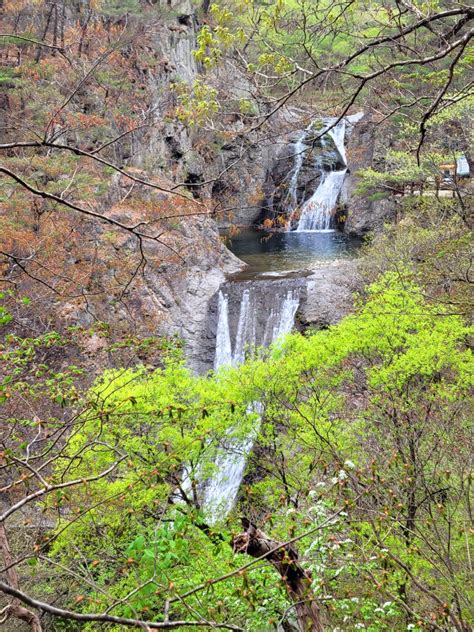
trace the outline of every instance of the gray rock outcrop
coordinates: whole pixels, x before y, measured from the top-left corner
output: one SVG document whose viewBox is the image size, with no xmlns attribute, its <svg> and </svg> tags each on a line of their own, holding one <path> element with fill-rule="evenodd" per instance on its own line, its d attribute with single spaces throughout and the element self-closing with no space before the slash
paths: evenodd
<svg viewBox="0 0 474 632">
<path fill-rule="evenodd" d="M 355 125 L 349 140 L 347 152 L 349 171 L 344 183 L 340 201 L 341 213 L 345 219 L 344 230 L 347 234 L 355 236 L 363 236 L 370 232 L 380 232 L 385 222 L 393 220 L 396 213 L 396 205 L 393 198 L 381 199 L 370 199 L 370 192 L 358 192 L 361 181 L 360 171 L 375 165 L 379 160 L 380 155 L 385 153 L 387 141 L 370 116 L 364 118 Z"/>
<path fill-rule="evenodd" d="M 299 321 L 303 328 L 313 327 L 320 329 L 335 324 L 352 311 L 354 304 L 354 293 L 360 290 L 362 286 L 362 280 L 359 274 L 357 260 L 338 260 L 314 270 L 306 280 L 306 295 L 301 304 L 298 315 Z"/>
</svg>

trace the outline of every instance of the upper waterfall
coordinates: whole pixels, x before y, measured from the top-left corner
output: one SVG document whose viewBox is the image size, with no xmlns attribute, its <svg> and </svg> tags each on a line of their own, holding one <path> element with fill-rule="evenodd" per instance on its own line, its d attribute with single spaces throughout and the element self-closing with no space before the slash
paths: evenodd
<svg viewBox="0 0 474 632">
<path fill-rule="evenodd" d="M 333 213 L 342 188 L 347 169 L 347 160 L 345 147 L 346 119 L 339 120 L 328 119 L 324 121 L 328 136 L 332 139 L 340 157 L 343 169 L 333 170 L 334 165 L 330 165 L 331 170 L 328 172 L 319 156 L 315 164 L 315 169 L 319 169 L 322 178 L 319 185 L 311 197 L 302 206 L 296 231 L 326 231 L 333 228 Z M 324 135 L 320 140 L 323 141 Z"/>
<path fill-rule="evenodd" d="M 326 231 L 332 229 L 332 213 L 342 188 L 347 169 L 336 171 L 331 171 L 323 175 L 321 183 L 311 198 L 303 206 L 297 229 L 298 232 L 307 231 Z"/>
<path fill-rule="evenodd" d="M 298 193 L 297 189 L 298 185 L 298 178 L 303 162 L 305 153 L 309 148 L 304 142 L 307 134 L 307 130 L 304 130 L 299 136 L 294 145 L 294 163 L 288 188 L 288 195 L 286 205 L 290 213 L 296 209 L 298 204 Z"/>
<path fill-rule="evenodd" d="M 364 115 L 363 112 L 353 115 L 338 117 L 326 117 L 313 119 L 309 125 L 306 117 L 304 126 L 293 132 L 288 143 L 278 153 L 267 172 L 266 179 L 262 190 L 263 196 L 261 211 L 256 224 L 265 231 L 310 232 L 324 231 L 335 228 L 338 224 L 335 212 L 344 181 L 350 167 L 346 145 L 354 126 Z M 327 176 L 332 172 L 338 172 L 338 176 L 334 175 Z"/>
<path fill-rule="evenodd" d="M 293 165 L 286 178 L 283 174 L 283 166 L 276 174 L 276 182 L 282 178 L 282 189 L 287 192 L 280 198 L 275 194 L 273 204 L 277 203 L 289 220 L 286 227 L 301 232 L 329 231 L 335 227 L 334 214 L 348 168 L 347 164 L 346 139 L 351 132 L 353 125 L 363 117 L 363 112 L 341 118 L 329 117 L 322 119 L 319 126 L 314 122 L 299 133 L 294 139 L 286 152 Z"/>
<path fill-rule="evenodd" d="M 341 119 L 335 126 L 328 130 L 328 133 L 334 141 L 337 149 L 343 161 L 344 165 L 347 165 L 347 160 L 345 148 L 346 119 Z"/>
</svg>

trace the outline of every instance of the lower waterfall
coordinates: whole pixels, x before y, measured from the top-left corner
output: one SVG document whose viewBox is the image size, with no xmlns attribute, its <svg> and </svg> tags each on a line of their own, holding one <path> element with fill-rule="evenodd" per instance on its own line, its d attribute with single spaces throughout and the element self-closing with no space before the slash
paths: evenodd
<svg viewBox="0 0 474 632">
<path fill-rule="evenodd" d="M 225 365 L 237 365 L 243 362 L 247 353 L 260 346 L 267 346 L 291 331 L 300 300 L 301 288 L 287 289 L 280 288 L 270 294 L 271 308 L 262 311 L 262 297 L 258 292 L 264 287 L 268 288 L 268 284 L 257 282 L 248 284 L 232 284 L 232 293 L 221 290 L 218 297 L 218 317 L 216 341 L 215 369 Z M 223 443 L 215 463 L 216 473 L 206 481 L 202 496 L 203 509 L 211 523 L 225 516 L 234 505 L 244 474 L 248 454 L 251 451 L 258 427 L 249 436 L 242 440 L 231 438 Z M 240 300 L 237 323 L 232 337 L 230 310 Z M 260 412 L 259 402 L 255 402 L 250 408 L 249 412 Z"/>
</svg>

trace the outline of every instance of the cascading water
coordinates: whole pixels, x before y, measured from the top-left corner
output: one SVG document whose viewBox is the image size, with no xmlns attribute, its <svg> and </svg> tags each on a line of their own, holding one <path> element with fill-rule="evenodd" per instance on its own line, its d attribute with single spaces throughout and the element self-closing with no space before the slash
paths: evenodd
<svg viewBox="0 0 474 632">
<path fill-rule="evenodd" d="M 292 170 L 288 188 L 287 208 L 290 213 L 296 209 L 298 205 L 298 194 L 297 196 L 298 177 L 304 161 L 305 153 L 308 149 L 307 145 L 305 145 L 304 141 L 307 135 L 307 130 L 304 130 L 294 144 L 294 165 Z"/>
<path fill-rule="evenodd" d="M 316 152 L 313 168 L 315 173 L 319 173 L 321 178 L 318 186 L 311 197 L 305 201 L 301 209 L 300 217 L 295 232 L 322 232 L 331 230 L 333 222 L 333 213 L 342 189 L 347 169 L 347 159 L 345 145 L 345 137 L 351 130 L 353 125 L 363 117 L 363 112 L 345 117 L 340 120 L 336 118 L 325 118 L 322 122 L 324 126 L 319 133 L 313 124 L 304 130 L 294 144 L 294 163 L 288 179 L 288 193 L 283 206 L 290 220 L 288 225 L 289 229 L 298 207 L 298 192 L 303 166 L 307 173 L 307 160 L 311 147 L 315 143 L 314 134 L 317 133 L 321 151 Z M 327 141 L 329 137 L 333 142 Z"/>
<path fill-rule="evenodd" d="M 237 332 L 235 340 L 234 350 L 232 356 L 232 365 L 238 365 L 244 362 L 245 358 L 245 353 L 247 348 L 255 345 L 256 326 L 255 325 L 255 310 L 251 302 L 249 288 L 243 291 L 240 307 Z M 216 348 L 216 356 L 217 354 L 217 346 Z"/>
<path fill-rule="evenodd" d="M 224 284 L 218 294 L 216 338 L 214 370 L 224 366 L 238 366 L 256 347 L 269 345 L 291 330 L 301 297 L 306 290 L 306 281 L 302 278 L 285 277 L 270 282 L 262 280 L 231 282 Z M 294 216 L 305 190 L 314 191 L 315 175 L 321 175 L 319 184 L 312 196 L 304 203 L 297 232 L 319 232 L 331 229 L 331 218 L 339 196 L 347 170 L 345 144 L 346 129 L 364 115 L 360 114 L 341 119 L 325 119 L 323 129 L 311 125 L 293 141 L 290 155 L 291 168 L 282 181 L 288 183 L 283 204 L 290 218 Z M 236 428 L 232 428 L 220 442 L 216 457 L 204 456 L 212 451 L 213 445 L 209 443 L 200 463 L 184 468 L 181 491 L 198 496 L 209 524 L 226 516 L 234 504 L 245 472 L 247 458 L 253 446 L 260 422 L 262 407 L 257 401 L 248 407 L 248 423 L 254 427 L 244 438 L 236 438 Z M 312 148 L 318 150 L 312 159 Z M 213 474 L 208 476 L 211 462 Z M 281 234 L 291 237 L 291 232 Z"/>
<path fill-rule="evenodd" d="M 258 291 L 266 284 L 256 283 L 243 288 L 240 298 L 240 308 L 233 347 L 231 341 L 230 316 L 229 312 L 230 296 L 224 292 L 219 292 L 218 305 L 218 320 L 216 342 L 215 368 L 225 365 L 238 365 L 244 361 L 246 352 L 251 352 L 252 348 L 269 345 L 285 334 L 291 331 L 300 299 L 300 289 L 292 289 L 272 295 L 273 306 L 262 320 Z M 226 515 L 234 505 L 244 473 L 248 454 L 252 448 L 257 427 L 243 441 L 230 438 L 224 442 L 214 464 L 216 472 L 206 483 L 203 493 L 202 504 L 209 521 L 212 522 Z M 261 407 L 256 401 L 249 409 L 248 413 L 259 413 Z"/>
<path fill-rule="evenodd" d="M 347 166 L 340 170 L 336 170 L 327 172 L 319 165 L 322 179 L 318 187 L 312 196 L 303 206 L 297 228 L 297 232 L 314 231 L 326 231 L 331 230 L 332 218 L 332 214 L 343 185 L 344 180 L 347 170 Z M 328 131 L 328 135 L 332 138 L 344 165 L 346 165 L 346 155 L 344 142 L 346 129 L 346 120 L 344 118 Z M 326 127 L 333 124 L 334 120 L 325 119 Z"/>
<path fill-rule="evenodd" d="M 219 294 L 218 305 L 218 322 L 216 334 L 216 347 L 214 363 L 214 367 L 215 369 L 223 365 L 228 365 L 232 363 L 232 353 L 228 315 L 228 298 L 220 290 Z"/>
<path fill-rule="evenodd" d="M 347 169 L 337 171 L 331 171 L 323 174 L 323 178 L 312 197 L 307 201 L 303 207 L 297 229 L 297 232 L 314 231 L 326 231 L 331 230 L 332 217 L 332 213 L 342 188 Z"/>
<path fill-rule="evenodd" d="M 329 136 L 333 139 L 337 149 L 343 161 L 344 165 L 347 165 L 347 161 L 345 147 L 346 121 L 347 120 L 343 119 L 328 131 Z M 328 120 L 327 118 L 325 122 L 331 125 L 336 121 L 334 120 Z"/>
</svg>

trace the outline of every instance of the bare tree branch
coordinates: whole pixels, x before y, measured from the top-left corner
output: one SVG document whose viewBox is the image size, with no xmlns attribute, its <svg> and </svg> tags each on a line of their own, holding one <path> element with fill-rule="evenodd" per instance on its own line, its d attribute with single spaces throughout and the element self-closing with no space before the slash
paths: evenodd
<svg viewBox="0 0 474 632">
<path fill-rule="evenodd" d="M 37 600 L 23 592 L 0 580 L 0 591 L 12 596 L 29 606 L 40 610 L 49 614 L 60 618 L 84 622 L 109 623 L 113 623 L 129 627 L 137 627 L 142 628 L 150 632 L 153 628 L 163 630 L 176 629 L 180 627 L 210 627 L 216 629 L 223 629 L 232 630 L 236 632 L 246 632 L 242 627 L 227 623 L 212 622 L 204 620 L 198 621 L 186 621 L 186 620 L 162 622 L 163 621 L 150 621 L 135 619 L 130 619 L 107 614 L 81 613 L 71 611 L 54 606 L 48 603 Z"/>
</svg>

